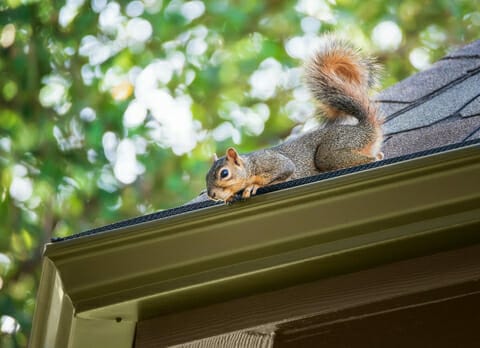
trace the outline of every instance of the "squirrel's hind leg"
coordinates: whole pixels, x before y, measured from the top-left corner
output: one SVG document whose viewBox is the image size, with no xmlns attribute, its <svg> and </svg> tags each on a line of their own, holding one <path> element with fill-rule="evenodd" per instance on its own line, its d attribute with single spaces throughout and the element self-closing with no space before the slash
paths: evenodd
<svg viewBox="0 0 480 348">
<path fill-rule="evenodd" d="M 318 170 L 322 172 L 328 171 L 332 171 L 355 166 L 365 164 L 376 161 L 377 159 L 376 157 L 370 156 L 360 153 L 356 150 L 346 148 L 348 149 L 326 150 L 317 149 L 315 156 L 315 164 Z"/>
</svg>

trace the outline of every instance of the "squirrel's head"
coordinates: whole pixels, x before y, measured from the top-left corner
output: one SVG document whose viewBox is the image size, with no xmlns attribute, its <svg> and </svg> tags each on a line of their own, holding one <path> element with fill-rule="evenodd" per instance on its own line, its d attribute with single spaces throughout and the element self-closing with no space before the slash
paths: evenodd
<svg viewBox="0 0 480 348">
<path fill-rule="evenodd" d="M 248 179 L 244 161 L 242 158 L 234 148 L 228 148 L 225 156 L 219 159 L 215 158 L 212 166 L 207 174 L 206 179 L 207 193 L 209 197 L 214 200 L 220 200 L 228 202 L 234 198 L 235 194 L 246 187 Z"/>
</svg>

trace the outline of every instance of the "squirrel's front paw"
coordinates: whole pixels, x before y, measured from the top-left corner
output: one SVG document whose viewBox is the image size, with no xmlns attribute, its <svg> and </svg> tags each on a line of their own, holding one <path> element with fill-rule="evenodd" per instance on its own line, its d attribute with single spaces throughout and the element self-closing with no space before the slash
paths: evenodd
<svg viewBox="0 0 480 348">
<path fill-rule="evenodd" d="M 261 187 L 258 185 L 251 185 L 229 197 L 225 200 L 226 205 L 230 205 L 238 201 L 241 201 L 246 199 L 256 194 L 257 190 Z"/>
<path fill-rule="evenodd" d="M 248 198 L 256 194 L 257 191 L 260 186 L 255 184 L 248 186 L 243 190 L 242 197 L 244 199 Z"/>
</svg>

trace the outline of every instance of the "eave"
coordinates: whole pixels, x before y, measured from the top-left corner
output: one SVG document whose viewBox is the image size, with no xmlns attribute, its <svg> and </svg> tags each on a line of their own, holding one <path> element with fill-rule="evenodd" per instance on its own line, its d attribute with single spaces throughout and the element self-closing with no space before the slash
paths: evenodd
<svg viewBox="0 0 480 348">
<path fill-rule="evenodd" d="M 480 148 L 478 144 L 456 149 L 265 194 L 229 206 L 221 205 L 79 238 L 48 244 L 44 252 L 43 269 L 30 347 L 82 347 L 94 343 L 99 347 L 131 347 L 136 322 L 159 315 L 307 282 L 391 262 L 480 242 Z"/>
</svg>

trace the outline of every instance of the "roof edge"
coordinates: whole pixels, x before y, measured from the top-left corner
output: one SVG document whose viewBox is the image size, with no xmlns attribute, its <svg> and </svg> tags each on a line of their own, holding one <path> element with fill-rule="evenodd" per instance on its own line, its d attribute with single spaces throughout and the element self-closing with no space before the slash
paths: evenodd
<svg viewBox="0 0 480 348">
<path fill-rule="evenodd" d="M 84 327 L 101 330 L 102 324 L 112 332 L 121 328 L 117 323 L 122 323 L 133 339 L 135 322 L 155 316 L 303 283 L 399 260 L 480 242 L 480 192 L 471 188 L 478 184 L 480 173 L 480 147 L 476 144 L 429 156 L 408 160 L 265 194 L 231 206 L 222 205 L 119 229 L 116 233 L 104 233 L 47 245 L 32 334 L 32 346 L 73 347 Z M 41 344 L 47 341 L 57 345 Z M 115 347 L 106 343 L 105 348 Z"/>
</svg>

